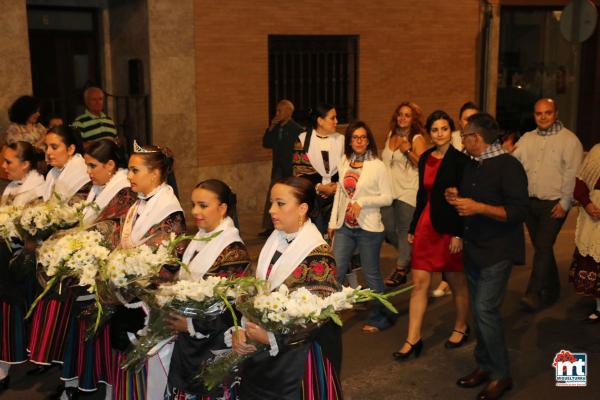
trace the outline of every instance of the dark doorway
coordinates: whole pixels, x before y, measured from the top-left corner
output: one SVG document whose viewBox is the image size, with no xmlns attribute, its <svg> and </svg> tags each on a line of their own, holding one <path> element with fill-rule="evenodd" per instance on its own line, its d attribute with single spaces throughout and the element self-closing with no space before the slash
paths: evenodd
<svg viewBox="0 0 600 400">
<path fill-rule="evenodd" d="M 98 32 L 97 11 L 92 9 L 88 10 L 57 9 L 28 7 L 30 51 L 32 73 L 33 95 L 43 100 L 42 112 L 43 118 L 52 115 L 57 115 L 69 122 L 83 111 L 82 94 L 84 88 L 90 85 L 100 85 L 101 81 Z"/>
<path fill-rule="evenodd" d="M 567 127 L 576 133 L 586 150 L 598 142 L 598 130 L 600 126 L 600 115 L 597 111 L 600 100 L 600 58 L 598 54 L 600 43 L 597 29 L 591 37 L 582 43 L 568 42 L 560 31 L 560 22 L 563 11 L 562 7 L 502 7 L 499 61 L 499 71 L 496 115 L 501 127 L 506 131 L 521 134 L 535 128 L 532 111 L 535 101 L 543 96 L 555 99 L 559 109 L 559 118 Z"/>
</svg>

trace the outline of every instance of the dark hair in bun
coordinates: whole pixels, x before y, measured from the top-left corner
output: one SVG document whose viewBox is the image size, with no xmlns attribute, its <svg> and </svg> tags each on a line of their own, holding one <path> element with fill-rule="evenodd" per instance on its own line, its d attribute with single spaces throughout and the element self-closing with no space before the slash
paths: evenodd
<svg viewBox="0 0 600 400">
<path fill-rule="evenodd" d="M 6 146 L 16 152 L 17 158 L 22 162 L 29 162 L 30 165 L 29 170 L 37 170 L 38 172 L 43 174 L 45 167 L 44 161 L 45 157 L 44 153 L 28 142 L 19 141 L 12 143 Z"/>
<path fill-rule="evenodd" d="M 283 178 L 276 181 L 276 184 L 282 184 L 288 186 L 292 188 L 292 192 L 299 204 L 306 203 L 308 207 L 307 217 L 310 217 L 313 210 L 316 197 L 316 193 L 314 185 L 311 181 L 306 178 L 302 177 L 291 176 L 289 177 Z"/>
<path fill-rule="evenodd" d="M 134 149 L 132 155 L 141 156 L 144 160 L 147 167 L 153 170 L 157 168 L 160 172 L 160 177 L 161 183 L 165 182 L 168 175 L 173 171 L 174 159 L 172 151 L 166 147 L 161 147 L 153 145 L 144 145 Z"/>
<path fill-rule="evenodd" d="M 117 169 L 126 167 L 124 152 L 121 147 L 112 140 L 108 139 L 103 139 L 91 142 L 84 153 L 105 164 L 111 160 L 114 162 Z"/>
<path fill-rule="evenodd" d="M 238 227 L 237 206 L 237 197 L 236 195 L 227 184 L 220 180 L 216 179 L 208 179 L 197 184 L 195 188 L 197 189 L 199 188 L 203 189 L 208 190 L 216 194 L 220 202 L 227 205 L 227 211 L 226 215 L 233 219 L 235 226 Z"/>
<path fill-rule="evenodd" d="M 326 103 L 321 103 L 313 109 L 309 109 L 310 122 L 313 129 L 316 129 L 318 126 L 318 118 L 325 118 L 328 112 L 335 108 L 333 105 Z"/>
<path fill-rule="evenodd" d="M 54 134 L 60 137 L 63 143 L 68 147 L 72 145 L 75 146 L 75 153 L 83 154 L 83 146 L 80 132 L 76 129 L 66 125 L 59 125 L 61 126 L 56 126 L 50 129 L 46 134 Z"/>
</svg>

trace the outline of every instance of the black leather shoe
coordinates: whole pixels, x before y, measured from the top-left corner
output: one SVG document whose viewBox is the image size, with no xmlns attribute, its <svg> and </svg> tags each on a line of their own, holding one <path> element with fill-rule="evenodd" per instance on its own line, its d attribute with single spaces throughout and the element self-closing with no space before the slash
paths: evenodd
<svg viewBox="0 0 600 400">
<path fill-rule="evenodd" d="M 496 400 L 500 398 L 504 393 L 512 388 L 513 383 L 511 378 L 506 378 L 504 379 L 499 379 L 490 381 L 483 391 L 479 393 L 477 399 L 480 400 Z"/>
<path fill-rule="evenodd" d="M 6 377 L 1 380 L 0 381 L 0 393 L 3 391 L 8 389 L 10 384 L 10 375 L 7 375 Z"/>
<path fill-rule="evenodd" d="M 525 311 L 532 312 L 538 312 L 542 307 L 541 300 L 540 300 L 538 295 L 530 294 L 524 296 L 520 299 L 520 303 L 522 307 Z"/>
<path fill-rule="evenodd" d="M 560 290 L 552 290 L 544 289 L 540 291 L 539 295 L 540 301 L 543 307 L 549 307 L 556 303 L 559 300 L 560 296 Z"/>
<path fill-rule="evenodd" d="M 462 336 L 461 340 L 457 342 L 453 342 L 449 340 L 446 341 L 445 346 L 447 349 L 451 349 L 460 347 L 466 343 L 470 335 L 470 328 L 467 324 L 466 330 L 463 332 L 457 330 L 453 330 L 453 332 L 456 332 L 462 334 Z"/>
<path fill-rule="evenodd" d="M 472 388 L 480 385 L 488 380 L 489 380 L 489 373 L 478 368 L 471 373 L 465 376 L 458 379 L 456 383 L 459 387 L 466 388 Z"/>
<path fill-rule="evenodd" d="M 40 375 L 45 373 L 53 367 L 53 365 L 39 365 L 32 369 L 26 372 L 27 375 Z"/>
<path fill-rule="evenodd" d="M 407 343 L 411 346 L 409 351 L 407 352 L 403 352 L 397 351 L 392 354 L 395 360 L 398 361 L 402 361 L 407 359 L 411 356 L 410 355 L 414 353 L 414 357 L 417 358 L 419 357 L 422 351 L 423 347 L 423 340 L 419 338 L 419 341 L 414 344 L 410 343 L 407 339 L 406 343 Z"/>
<path fill-rule="evenodd" d="M 78 388 L 74 387 L 70 387 L 66 388 L 62 385 L 57 388 L 56 392 L 46 398 L 48 400 L 57 400 L 61 399 L 63 394 L 64 394 L 67 399 L 70 400 L 75 400 L 79 399 L 79 395 L 80 395 Z"/>
</svg>

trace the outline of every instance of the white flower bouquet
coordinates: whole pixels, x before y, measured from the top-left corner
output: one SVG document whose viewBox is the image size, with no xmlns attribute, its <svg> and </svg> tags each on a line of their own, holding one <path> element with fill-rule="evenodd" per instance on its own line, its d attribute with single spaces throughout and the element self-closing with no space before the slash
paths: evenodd
<svg viewBox="0 0 600 400">
<path fill-rule="evenodd" d="M 257 281 L 254 287 L 249 290 L 247 284 L 236 301 L 236 308 L 249 320 L 276 334 L 287 335 L 296 335 L 300 337 L 308 337 L 306 333 L 322 324 L 330 319 L 338 325 L 342 326 L 342 321 L 339 315 L 341 311 L 352 308 L 354 304 L 376 300 L 380 302 L 393 313 L 398 313 L 389 298 L 412 289 L 414 285 L 387 294 L 377 293 L 369 289 L 343 287 L 340 291 L 334 292 L 327 296 L 320 296 L 303 287 L 290 291 L 286 285 L 281 285 L 277 290 L 269 291 L 267 282 Z M 206 364 L 198 376 L 204 383 L 209 390 L 224 382 L 237 370 L 239 365 L 248 357 L 229 352 L 218 357 Z M 256 344 L 259 351 L 265 349 L 264 345 Z M 234 318 L 235 326 L 233 330 L 237 329 L 237 322 Z"/>
<path fill-rule="evenodd" d="M 128 303 L 127 298 L 130 298 L 147 295 L 147 290 L 160 282 L 159 276 L 163 265 L 178 265 L 187 268 L 178 258 L 174 250 L 183 240 L 197 240 L 210 241 L 216 234 L 206 238 L 196 239 L 192 236 L 184 235 L 177 237 L 172 233 L 169 240 L 165 240 L 158 246 L 153 247 L 145 244 L 131 248 L 117 248 L 112 251 L 106 262 L 102 267 L 100 273 L 103 300 L 108 303 Z"/>
<path fill-rule="evenodd" d="M 86 202 L 81 202 L 70 204 L 62 201 L 57 194 L 47 201 L 36 203 L 26 207 L 22 210 L 21 217 L 16 220 L 16 228 L 23 234 L 37 240 L 45 240 L 58 230 L 74 227 L 82 221 L 84 209 L 91 205 Z"/>
<path fill-rule="evenodd" d="M 4 206 L 0 206 L 0 235 L 6 242 L 10 250 L 10 245 L 12 238 L 20 239 L 21 237 L 15 223 L 16 220 L 21 217 L 24 206 L 20 205 L 8 205 Z"/>
<path fill-rule="evenodd" d="M 177 257 L 173 255 L 171 249 L 164 243 L 154 248 L 145 244 L 132 248 L 118 248 L 112 251 L 103 270 L 104 278 L 117 288 L 125 288 L 133 284 L 143 283 L 145 285 L 150 280 L 158 275 L 160 270 L 163 265 L 174 264 L 178 262 Z"/>
<path fill-rule="evenodd" d="M 58 281 L 59 285 L 59 294 L 62 289 L 62 282 L 67 278 L 73 278 L 76 286 L 85 287 L 89 293 L 94 293 L 96 288 L 96 280 L 101 265 L 107 261 L 110 252 L 109 244 L 99 232 L 92 230 L 88 231 L 79 229 L 75 231 L 65 231 L 45 241 L 37 251 L 37 257 L 39 272 L 48 279 L 44 290 L 33 303 L 26 317 L 29 317 L 39 302 Z"/>
<path fill-rule="evenodd" d="M 187 280 L 181 280 L 171 284 L 162 284 L 152 294 L 153 301 L 147 326 L 140 333 L 140 337 L 132 349 L 128 352 L 122 365 L 125 369 L 141 367 L 146 359 L 154 355 L 162 346 L 170 341 L 174 336 L 173 332 L 167 328 L 164 322 L 165 317 L 171 312 L 175 312 L 185 317 L 206 320 L 210 320 L 223 313 L 227 307 L 225 299 L 228 295 L 232 298 L 232 293 L 228 286 L 227 278 L 213 276 L 209 276 L 204 279 L 191 281 Z"/>
</svg>

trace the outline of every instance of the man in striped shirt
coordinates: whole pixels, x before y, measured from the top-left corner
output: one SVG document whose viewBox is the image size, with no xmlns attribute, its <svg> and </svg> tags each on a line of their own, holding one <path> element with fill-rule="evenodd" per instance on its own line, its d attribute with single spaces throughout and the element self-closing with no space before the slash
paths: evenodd
<svg viewBox="0 0 600 400">
<path fill-rule="evenodd" d="M 80 131 L 83 142 L 93 141 L 106 138 L 117 140 L 117 131 L 113 120 L 103 112 L 104 96 L 102 89 L 95 87 L 88 87 L 84 93 L 84 100 L 86 107 L 86 111 L 82 115 L 78 116 L 72 124 L 72 126 Z"/>
</svg>

